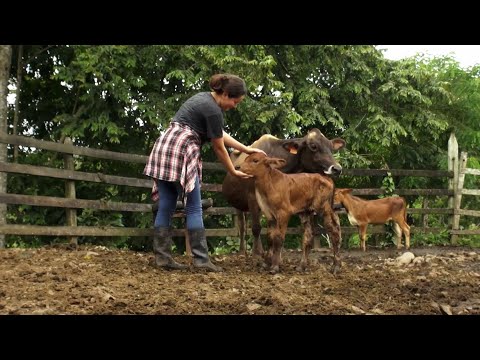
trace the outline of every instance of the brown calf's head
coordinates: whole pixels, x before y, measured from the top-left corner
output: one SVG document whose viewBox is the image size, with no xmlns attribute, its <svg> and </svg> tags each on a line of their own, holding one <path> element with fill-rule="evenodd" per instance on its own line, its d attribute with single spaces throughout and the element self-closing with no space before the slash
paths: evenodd
<svg viewBox="0 0 480 360">
<path fill-rule="evenodd" d="M 284 159 L 268 157 L 260 153 L 253 153 L 247 157 L 243 163 L 240 167 L 240 171 L 255 177 L 261 175 L 266 172 L 270 168 L 278 169 L 282 167 L 287 163 Z"/>
<path fill-rule="evenodd" d="M 306 172 L 314 172 L 323 173 L 330 176 L 337 176 L 341 174 L 342 168 L 333 157 L 333 152 L 334 152 L 344 147 L 346 143 L 343 139 L 337 138 L 330 140 L 323 135 L 319 129 L 315 128 L 308 132 L 308 134 L 303 138 L 304 142 L 300 147 L 300 152 L 301 162 Z"/>
<path fill-rule="evenodd" d="M 348 189 L 350 188 L 342 189 L 338 188 L 336 189 L 335 190 L 334 199 L 334 203 L 339 204 L 339 203 L 342 204 L 343 203 L 345 198 L 347 195 L 352 193 L 353 189 Z"/>
</svg>

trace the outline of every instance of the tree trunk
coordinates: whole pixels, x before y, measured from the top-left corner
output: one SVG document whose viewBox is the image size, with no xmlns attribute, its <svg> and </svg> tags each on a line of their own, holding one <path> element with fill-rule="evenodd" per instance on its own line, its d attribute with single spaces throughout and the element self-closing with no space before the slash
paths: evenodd
<svg viewBox="0 0 480 360">
<path fill-rule="evenodd" d="M 17 135 L 18 131 L 18 122 L 20 110 L 20 97 L 23 75 L 23 45 L 18 45 L 17 74 L 16 91 L 15 104 L 13 124 L 13 135 Z M 18 145 L 14 145 L 13 163 L 18 163 Z"/>
<path fill-rule="evenodd" d="M 0 131 L 6 133 L 7 133 L 7 123 L 8 107 L 7 103 L 8 87 L 8 82 L 10 74 L 10 70 L 12 49 L 11 45 L 0 45 Z M 0 193 L 6 193 L 7 187 L 7 173 L 0 172 Z M 0 226 L 6 224 L 6 216 L 7 208 L 6 204 L 0 203 Z M 7 144 L 0 144 L 0 162 L 7 162 Z M 5 248 L 5 235 L 0 235 L 0 248 Z"/>
</svg>

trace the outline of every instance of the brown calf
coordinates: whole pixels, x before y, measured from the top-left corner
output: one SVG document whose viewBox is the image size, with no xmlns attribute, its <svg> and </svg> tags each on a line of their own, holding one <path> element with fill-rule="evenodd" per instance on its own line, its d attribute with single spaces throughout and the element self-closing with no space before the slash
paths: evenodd
<svg viewBox="0 0 480 360">
<path fill-rule="evenodd" d="M 406 202 L 404 198 L 400 197 L 393 197 L 371 200 L 367 200 L 351 195 L 352 189 L 336 189 L 334 203 L 341 203 L 347 212 L 348 218 L 351 224 L 357 226 L 361 242 L 361 247 L 364 252 L 366 249 L 366 232 L 368 224 L 384 224 L 390 220 L 394 221 L 394 228 L 397 238 L 397 249 L 401 248 L 402 231 L 405 236 L 405 245 L 408 250 L 410 246 L 410 227 L 406 221 Z"/>
<path fill-rule="evenodd" d="M 332 210 L 334 191 L 334 185 L 331 179 L 323 175 L 306 173 L 286 174 L 277 169 L 285 165 L 285 159 L 267 157 L 259 153 L 254 153 L 246 158 L 244 162 L 240 167 L 241 171 L 254 176 L 255 193 L 257 201 L 268 222 L 268 237 L 269 249 L 265 258 L 267 263 L 271 268 L 272 273 L 278 272 L 281 259 L 281 253 L 289 220 L 292 215 L 298 213 L 311 213 L 316 212 L 323 216 L 324 226 L 330 237 L 334 258 L 332 272 L 336 273 L 341 265 L 339 254 L 341 235 L 340 224 L 337 214 Z M 302 247 L 303 252 L 300 266 L 303 271 L 308 263 L 308 257 L 312 244 L 312 236 L 304 236 Z"/>
</svg>

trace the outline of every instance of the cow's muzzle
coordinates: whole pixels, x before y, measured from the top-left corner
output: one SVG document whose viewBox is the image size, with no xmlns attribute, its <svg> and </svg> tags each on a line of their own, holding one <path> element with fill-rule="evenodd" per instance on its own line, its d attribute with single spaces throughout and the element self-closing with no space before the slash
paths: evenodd
<svg viewBox="0 0 480 360">
<path fill-rule="evenodd" d="M 339 165 L 331 165 L 325 173 L 325 174 L 333 176 L 339 176 L 342 172 L 342 167 Z"/>
</svg>

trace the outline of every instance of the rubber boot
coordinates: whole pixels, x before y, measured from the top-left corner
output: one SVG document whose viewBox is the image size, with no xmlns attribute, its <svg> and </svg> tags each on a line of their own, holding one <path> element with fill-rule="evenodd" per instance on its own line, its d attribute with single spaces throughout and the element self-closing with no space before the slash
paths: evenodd
<svg viewBox="0 0 480 360">
<path fill-rule="evenodd" d="M 215 265 L 210 261 L 208 253 L 208 248 L 206 238 L 205 229 L 195 229 L 193 230 L 188 230 L 192 253 L 193 255 L 193 266 L 197 268 L 206 269 L 207 271 L 218 272 L 224 271 L 221 267 Z"/>
<path fill-rule="evenodd" d="M 173 259 L 171 254 L 172 238 L 172 229 L 168 227 L 159 227 L 154 230 L 153 246 L 153 250 L 155 255 L 155 264 L 159 267 L 167 269 L 178 270 L 187 269 L 189 266 L 182 264 L 178 263 Z"/>
</svg>

